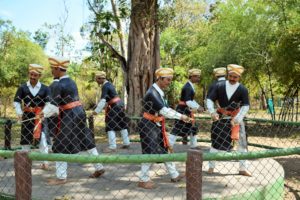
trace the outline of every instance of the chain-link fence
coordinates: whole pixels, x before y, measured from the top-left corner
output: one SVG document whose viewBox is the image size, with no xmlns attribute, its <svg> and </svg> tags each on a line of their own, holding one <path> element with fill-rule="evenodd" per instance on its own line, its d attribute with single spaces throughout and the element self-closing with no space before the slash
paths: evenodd
<svg viewBox="0 0 300 200">
<path fill-rule="evenodd" d="M 60 102 L 59 107 L 51 107 L 51 112 L 42 120 L 36 117 L 50 101 L 42 99 L 36 104 L 22 106 L 22 116 L 19 120 L 11 119 L 2 119 L 1 124 L 1 130 L 4 134 L 2 142 L 4 148 L 0 152 L 1 157 L 0 166 L 0 198 L 11 199 L 83 199 L 87 200 L 102 199 L 236 199 L 295 199 L 300 198 L 299 188 L 300 174 L 299 163 L 300 143 L 300 123 L 296 122 L 272 120 L 271 114 L 263 110 L 250 110 L 245 119 L 238 126 L 237 132 L 233 135 L 235 129 L 232 120 L 234 109 L 228 108 L 219 111 L 219 119 L 213 122 L 207 112 L 194 113 L 186 107 L 181 111 L 189 118 L 183 117 L 172 109 L 161 111 L 161 106 L 149 101 L 141 102 L 142 112 L 139 116 L 127 116 L 123 103 L 119 99 L 109 102 L 105 111 L 97 115 L 93 115 L 92 111 L 85 112 L 80 102 L 67 98 Z"/>
</svg>

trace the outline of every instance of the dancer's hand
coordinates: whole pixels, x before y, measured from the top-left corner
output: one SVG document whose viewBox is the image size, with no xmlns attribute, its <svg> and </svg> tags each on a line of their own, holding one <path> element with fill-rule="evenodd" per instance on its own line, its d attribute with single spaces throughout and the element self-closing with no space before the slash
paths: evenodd
<svg viewBox="0 0 300 200">
<path fill-rule="evenodd" d="M 215 121 L 219 120 L 219 114 L 215 113 L 212 113 L 211 116 L 212 120 Z"/>
<path fill-rule="evenodd" d="M 182 121 L 187 122 L 185 123 L 191 122 L 191 118 L 187 117 L 189 116 L 183 115 L 182 114 L 181 119 Z"/>
</svg>

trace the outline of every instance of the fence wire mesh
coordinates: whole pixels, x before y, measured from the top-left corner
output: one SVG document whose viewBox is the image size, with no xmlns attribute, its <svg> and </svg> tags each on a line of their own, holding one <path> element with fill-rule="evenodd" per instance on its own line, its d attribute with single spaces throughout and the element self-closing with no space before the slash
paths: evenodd
<svg viewBox="0 0 300 200">
<path fill-rule="evenodd" d="M 225 154 L 239 152 L 260 152 L 266 149 L 271 150 L 300 147 L 300 127 L 298 122 L 274 121 L 269 112 L 262 110 L 250 110 L 243 122 L 239 126 L 238 139 L 232 140 L 231 135 L 232 126 L 230 117 L 226 115 L 221 115 L 219 120 L 212 122 L 210 115 L 206 112 L 193 113 L 186 107 L 177 108 L 176 110 L 190 117 L 186 122 L 182 121 L 179 114 L 172 110 L 167 110 L 165 119 L 161 118 L 160 107 L 150 102 L 141 102 L 142 112 L 140 116 L 130 116 L 126 114 L 126 110 L 122 101 L 114 102 L 106 107 L 106 111 L 94 116 L 92 109 L 86 112 L 80 103 L 70 106 L 74 99 L 67 97 L 63 99 L 55 100 L 61 105 L 70 104 L 68 108 L 60 106 L 58 116 L 54 115 L 43 119 L 36 118 L 37 114 L 49 103 L 53 103 L 50 99 L 42 98 L 32 101 L 32 97 L 26 97 L 18 100 L 25 103 L 26 107 L 22 106 L 23 114 L 19 121 L 15 120 L 3 120 L 2 126 L 4 137 L 4 149 L 17 151 L 38 152 L 49 155 L 57 155 L 56 162 L 50 161 L 38 161 L 32 158 L 31 175 L 27 174 L 29 170 L 24 168 L 24 174 L 15 172 L 16 163 L 27 163 L 17 165 L 20 173 L 22 166 L 28 166 L 28 160 L 23 161 L 16 157 L 10 158 L 1 157 L 0 166 L 0 195 L 13 198 L 16 194 L 17 185 L 27 184 L 31 185 L 33 199 L 82 199 L 86 200 L 107 199 L 187 199 L 187 185 L 191 188 L 196 187 L 202 187 L 202 199 L 300 199 L 300 192 L 299 155 L 245 160 L 220 160 L 212 158 L 204 160 L 197 170 L 202 172 L 202 177 L 197 177 L 197 174 L 188 175 L 195 178 L 192 183 L 187 184 L 185 176 L 187 167 L 185 162 L 141 162 L 141 154 L 164 154 L 185 153 L 190 149 L 197 151 L 202 150 L 204 154 L 217 153 Z M 96 155 L 105 156 L 115 156 L 110 161 L 99 163 L 92 160 Z M 66 162 L 63 154 L 78 156 L 77 162 Z M 134 160 L 126 162 L 126 156 Z M 200 186 L 197 178 L 202 179 Z M 80 155 L 90 155 L 84 158 Z"/>
</svg>

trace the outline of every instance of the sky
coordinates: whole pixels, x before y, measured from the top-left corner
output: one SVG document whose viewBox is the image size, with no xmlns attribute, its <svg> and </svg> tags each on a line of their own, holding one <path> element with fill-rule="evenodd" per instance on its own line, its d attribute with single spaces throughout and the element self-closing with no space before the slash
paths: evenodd
<svg viewBox="0 0 300 200">
<path fill-rule="evenodd" d="M 28 31 L 33 33 L 40 28 L 47 22 L 47 24 L 56 24 L 60 22 L 60 18 L 64 15 L 64 5 L 63 0 L 0 0 L 0 18 L 3 20 L 11 20 L 13 25 L 19 30 Z M 87 7 L 86 0 L 65 0 L 68 11 L 69 11 L 68 16 L 67 24 L 65 28 L 65 32 L 68 33 L 74 37 L 76 42 L 75 47 L 76 50 L 82 49 L 88 41 L 83 39 L 80 35 L 79 30 L 82 25 L 87 22 L 90 12 Z M 46 54 L 51 54 L 54 45 L 54 41 L 50 40 L 49 44 L 46 49 Z M 84 55 L 87 53 L 85 51 Z"/>
</svg>

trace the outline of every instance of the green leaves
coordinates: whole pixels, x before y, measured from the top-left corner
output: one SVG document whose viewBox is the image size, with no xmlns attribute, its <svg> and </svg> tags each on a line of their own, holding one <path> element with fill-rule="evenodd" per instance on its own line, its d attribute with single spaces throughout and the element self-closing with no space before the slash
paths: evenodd
<svg viewBox="0 0 300 200">
<path fill-rule="evenodd" d="M 28 65 L 31 63 L 38 63 L 42 65 L 46 66 L 47 62 L 46 56 L 44 54 L 42 48 L 38 45 L 31 42 L 28 34 L 21 31 L 17 32 L 10 22 L 3 22 L 3 20 L 0 24 L 0 60 L 0 76 L 1 80 L 0 84 L 0 88 L 5 87 L 17 86 L 21 83 L 27 81 Z"/>
<path fill-rule="evenodd" d="M 290 73 L 299 74 L 298 68 L 300 63 L 299 52 L 299 46 L 300 4 L 300 0 L 273 1 L 251 0 L 253 1 L 233 0 L 229 0 L 216 3 L 212 6 L 209 13 L 201 13 L 201 9 L 198 9 L 198 15 L 192 14 L 193 9 L 185 9 L 198 6 L 197 2 L 189 1 L 177 1 L 172 8 L 174 12 L 175 16 L 170 16 L 174 19 L 179 19 L 169 24 L 169 27 L 164 27 L 161 37 L 161 42 L 162 62 L 168 65 L 178 65 L 185 66 L 185 68 L 198 67 L 202 69 L 202 79 L 207 85 L 211 80 L 212 67 L 225 67 L 227 64 L 234 63 L 243 65 L 246 69 L 245 75 L 243 77 L 243 83 L 251 85 L 259 84 L 271 90 L 268 77 L 269 75 L 273 81 L 273 90 L 283 86 L 288 88 L 287 83 L 295 83 L 299 78 L 297 75 L 293 76 L 289 76 Z M 256 87 L 255 92 L 258 92 Z"/>
</svg>

